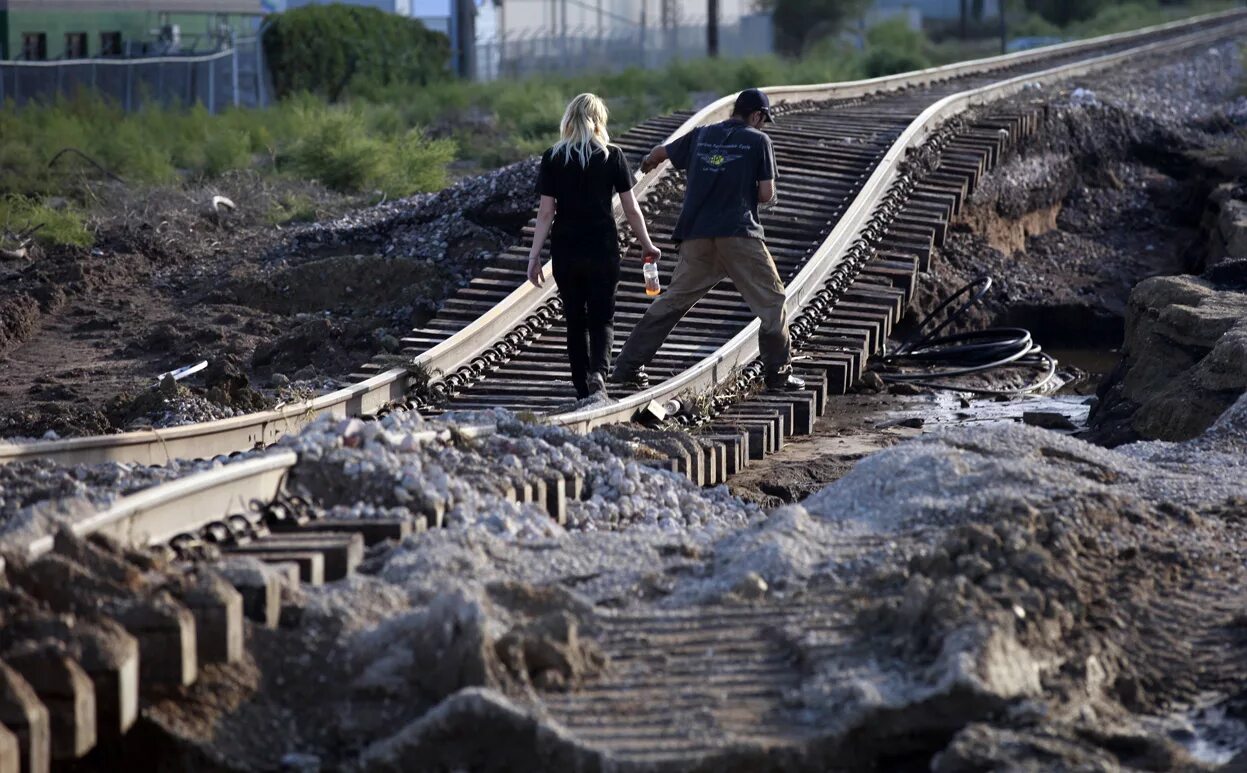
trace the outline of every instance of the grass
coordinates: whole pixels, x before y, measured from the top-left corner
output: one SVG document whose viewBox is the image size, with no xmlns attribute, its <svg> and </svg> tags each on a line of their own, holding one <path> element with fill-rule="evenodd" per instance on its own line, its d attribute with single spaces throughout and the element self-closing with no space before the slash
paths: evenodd
<svg viewBox="0 0 1247 773">
<path fill-rule="evenodd" d="M 315 222 L 319 216 L 319 212 L 315 203 L 311 198 L 305 195 L 293 193 L 287 193 L 276 198 L 272 203 L 267 213 L 266 220 L 269 224 L 282 226 L 299 223 Z"/>
<path fill-rule="evenodd" d="M 0 247 L 5 246 L 4 242 L 15 241 L 19 235 L 28 234 L 35 242 L 46 245 L 87 247 L 93 243 L 94 238 L 86 223 L 84 216 L 78 209 L 68 204 L 57 206 L 32 198 L 15 194 L 0 196 Z M 10 246 L 14 248 L 21 245 L 14 243 Z"/>
<path fill-rule="evenodd" d="M 417 127 L 378 120 L 388 106 L 367 104 L 331 106 L 310 97 L 288 100 L 266 110 L 232 110 L 213 116 L 200 106 L 187 110 L 149 108 L 130 114 L 90 94 L 45 105 L 0 110 L 0 194 L 61 195 L 73 190 L 78 182 L 101 177 L 99 167 L 131 184 L 152 185 L 214 178 L 231 171 L 254 167 L 271 174 L 318 180 L 340 192 L 380 191 L 393 197 L 440 189 L 447 183 L 446 166 L 456 155 L 452 140 L 427 138 Z M 83 154 L 56 155 L 68 147 Z"/>
</svg>

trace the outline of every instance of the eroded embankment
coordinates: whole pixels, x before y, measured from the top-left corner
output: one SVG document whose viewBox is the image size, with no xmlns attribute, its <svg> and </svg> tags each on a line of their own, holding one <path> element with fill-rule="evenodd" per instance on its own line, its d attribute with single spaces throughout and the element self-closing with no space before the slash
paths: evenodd
<svg viewBox="0 0 1247 773">
<path fill-rule="evenodd" d="M 994 279 L 992 291 L 953 326 L 955 330 L 1017 325 L 1029 329 L 1037 342 L 1063 362 L 1057 381 L 1066 385 L 1057 395 L 1001 401 L 898 384 L 885 388 L 876 380 L 863 381 L 852 394 L 835 399 L 810 438 L 795 438 L 781 453 L 746 470 L 731 482 L 736 493 L 768 506 L 797 501 L 845 473 L 862 457 L 935 428 L 1034 421 L 1069 432 L 1085 427 L 1089 411 L 1085 399 L 1116 366 L 1125 335 L 1132 288 L 1150 277 L 1202 270 L 1209 257 L 1237 248 L 1232 223 L 1242 219 L 1238 186 L 1221 182 L 1243 172 L 1242 126 L 1247 123 L 1247 99 L 1238 96 L 1242 71 L 1236 47 L 1224 44 L 1183 60 L 1126 70 L 1026 96 L 1028 103 L 1039 97 L 1048 105 L 1043 127 L 1034 140 L 981 181 L 921 280 L 908 314 L 895 336 L 900 341 L 944 298 L 983 273 Z M 1199 410 L 1200 421 L 1179 437 L 1188 438 L 1205 428 L 1239 392 L 1225 388 Z M 1008 372 L 964 382 L 967 386 L 1008 387 L 1022 385 L 1030 375 Z M 1211 340 L 1192 347 L 1169 368 L 1178 374 L 1212 348 Z M 1142 357 L 1150 343 L 1133 347 Z M 1118 420 L 1130 406 L 1116 406 Z"/>
</svg>

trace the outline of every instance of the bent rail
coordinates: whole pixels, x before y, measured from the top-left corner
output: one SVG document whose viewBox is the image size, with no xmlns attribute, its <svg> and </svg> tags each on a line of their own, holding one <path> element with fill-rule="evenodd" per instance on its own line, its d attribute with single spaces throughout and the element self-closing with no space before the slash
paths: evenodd
<svg viewBox="0 0 1247 773">
<path fill-rule="evenodd" d="M 778 103 L 851 98 L 920 86 L 973 73 L 988 73 L 997 70 L 1215 22 L 1223 24 L 1207 31 L 1145 45 L 1019 77 L 945 98 L 928 109 L 897 141 L 828 238 L 789 287 L 789 312 L 795 312 L 817 289 L 818 282 L 833 268 L 869 212 L 873 199 L 895 179 L 895 162 L 931 132 L 933 126 L 978 101 L 1004 97 L 1029 82 L 1042 82 L 1084 73 L 1151 51 L 1181 47 L 1227 35 L 1227 25 L 1242 21 L 1247 12 L 1236 10 L 1177 21 L 1138 30 L 902 74 L 842 83 L 770 87 L 763 89 Z M 299 404 L 232 418 L 178 427 L 63 440 L 0 445 L 0 464 L 43 457 L 65 464 L 115 461 L 159 465 L 176 458 L 205 458 L 267 445 L 325 415 L 340 417 L 372 413 L 405 397 L 412 380 L 408 368 L 396 368 Z M 429 373 L 448 373 L 467 365 L 555 294 L 553 282 L 540 289 L 525 283 L 486 313 L 444 341 L 415 357 L 414 365 Z M 757 356 L 756 320 L 713 355 L 695 367 L 659 385 L 610 406 L 553 417 L 556 423 L 583 431 L 604 423 L 628 420 L 637 409 L 652 400 L 667 399 L 684 390 L 706 388 Z M 669 140 L 697 126 L 728 117 L 734 94 L 706 106 L 670 135 Z M 642 200 L 670 170 L 665 164 L 638 179 L 634 193 Z"/>
</svg>

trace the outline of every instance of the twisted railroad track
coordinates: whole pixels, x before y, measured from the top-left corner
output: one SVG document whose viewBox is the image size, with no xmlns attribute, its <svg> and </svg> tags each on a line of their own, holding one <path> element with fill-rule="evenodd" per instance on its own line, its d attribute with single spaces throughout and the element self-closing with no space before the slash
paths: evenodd
<svg viewBox="0 0 1247 773">
<path fill-rule="evenodd" d="M 650 367 L 657 384 L 608 403 L 580 409 L 563 371 L 563 329 L 553 282 L 540 289 L 525 282 L 526 252 L 522 245 L 505 252 L 448 300 L 430 322 L 403 339 L 412 366 L 388 369 L 381 361 L 363 368 L 354 386 L 280 410 L 177 428 L 1 447 L 0 463 L 40 458 L 66 463 L 117 461 L 158 464 L 177 458 L 205 458 L 263 447 L 320 416 L 366 416 L 396 405 L 413 405 L 425 413 L 500 407 L 542 413 L 549 422 L 582 433 L 600 425 L 676 415 L 697 419 L 693 448 L 660 462 L 704 485 L 720 482 L 742 466 L 782 447 L 785 437 L 810 431 L 832 395 L 847 390 L 899 320 L 934 249 L 981 177 L 1040 126 L 1042 105 L 990 107 L 1034 84 L 1050 83 L 1121 64 L 1131 58 L 1175 52 L 1247 32 L 1247 12 L 1235 11 L 1103 38 L 868 81 L 766 88 L 781 117 L 770 127 L 781 175 L 779 204 L 762 212 L 769 244 L 788 289 L 787 303 L 799 370 L 810 386 L 803 394 L 758 394 L 757 323 L 732 288 L 722 285 L 707 295 L 676 328 Z M 193 540 L 207 528 L 217 543 L 256 541 L 256 555 L 322 555 L 321 567 L 334 561 L 349 570 L 361 539 L 317 537 L 294 550 L 289 533 L 309 526 L 287 511 L 248 512 L 248 502 L 273 502 L 297 456 L 281 450 L 137 493 L 72 528 L 78 536 L 103 534 L 128 547 Z M 670 236 L 684 185 L 680 176 L 665 165 L 640 178 L 635 189 L 659 246 L 673 253 Z M 648 120 L 617 140 L 635 165 L 646 150 L 695 126 L 726 118 L 733 97 L 727 97 L 694 114 L 682 113 Z M 511 497 L 543 505 L 555 517 L 578 488 L 577 481 L 544 479 L 516 485 Z M 639 270 L 626 268 L 619 292 L 617 326 L 621 342 L 647 307 Z M 557 712 L 595 733 L 580 698 L 569 697 Z M 55 553 L 56 541 L 47 535 L 24 547 L 22 562 Z M 715 624 L 712 615 L 680 623 L 690 636 L 704 638 Z M 638 760 L 657 753 L 646 741 L 633 744 Z M 440 526 L 440 514 L 424 513 L 419 528 Z M 489 434 L 491 425 L 462 428 L 462 435 Z M 421 440 L 444 443 L 448 433 L 433 431 Z M 615 729 L 603 727 L 602 743 L 610 747 Z M 751 643 L 740 651 L 746 660 L 756 657 Z M 793 608 L 794 621 L 810 612 Z M 266 527 L 280 520 L 284 533 Z"/>
</svg>

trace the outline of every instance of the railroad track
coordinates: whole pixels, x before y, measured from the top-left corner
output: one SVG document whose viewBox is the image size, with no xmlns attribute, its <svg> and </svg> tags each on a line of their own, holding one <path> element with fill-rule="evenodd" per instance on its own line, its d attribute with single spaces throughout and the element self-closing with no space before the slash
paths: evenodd
<svg viewBox="0 0 1247 773">
<path fill-rule="evenodd" d="M 677 328 L 650 369 L 661 383 L 608 404 L 569 410 L 570 382 L 548 378 L 553 368 L 562 372 L 562 330 L 552 284 L 538 289 L 524 282 L 525 251 L 512 248 L 448 301 L 432 322 L 405 338 L 414 368 L 367 368 L 352 387 L 282 410 L 174 429 L 0 447 L 0 462 L 43 457 L 66 463 L 113 461 L 160 463 L 172 458 L 210 457 L 265 446 L 319 416 L 365 415 L 412 400 L 426 412 L 494 407 L 546 411 L 548 421 L 581 432 L 648 412 L 658 417 L 699 405 L 698 443 L 659 466 L 668 466 L 703 484 L 719 482 L 750 460 L 779 449 L 785 437 L 810 431 L 832 395 L 846 390 L 899 319 L 934 248 L 980 177 L 1039 126 L 1042 108 L 979 109 L 1020 92 L 1029 83 L 1049 83 L 1119 64 L 1129 58 L 1178 50 L 1243 33 L 1247 14 L 1238 11 L 1121 35 L 858 83 L 767 88 L 782 117 L 771 130 L 782 175 L 780 204 L 763 212 L 769 242 L 788 287 L 788 308 L 801 371 L 811 388 L 795 395 L 753 395 L 749 388 L 759 375 L 756 322 L 730 288 L 713 291 Z M 283 452 L 224 466 L 134 495 L 72 529 L 78 536 L 105 534 L 126 547 L 184 540 L 206 528 L 215 542 L 253 544 L 255 556 L 295 564 L 304 581 L 337 577 L 357 563 L 365 538 L 338 524 L 307 524 L 299 513 L 245 514 L 248 501 L 273 501 L 296 455 Z M 638 180 L 637 190 L 658 243 L 667 249 L 682 181 L 665 165 Z M 697 125 L 722 119 L 730 109 L 730 96 L 693 115 L 678 114 L 648 121 L 619 140 L 634 162 L 649 147 Z M 579 487 L 576 480 L 522 482 L 509 493 L 516 500 L 535 502 L 557 515 Z M 620 290 L 618 330 L 626 336 L 646 306 L 638 271 L 626 272 Z M 28 544 L 22 562 L 58 555 L 53 537 Z M 255 619 L 272 622 L 272 602 L 247 600 Z M 221 603 L 211 609 L 240 619 L 243 604 Z M 138 639 L 144 657 L 170 634 Z M 440 525 L 439 514 L 427 513 L 417 528 Z M 574 718 L 583 710 L 571 699 L 562 710 Z M 429 432 L 423 441 L 444 442 L 447 433 Z M 468 435 L 490 433 L 489 425 L 463 429 Z M 609 727 L 599 741 L 607 749 L 614 745 Z M 73 757 L 83 741 L 62 746 Z M 636 744 L 637 754 L 646 755 L 648 740 Z"/>
</svg>

